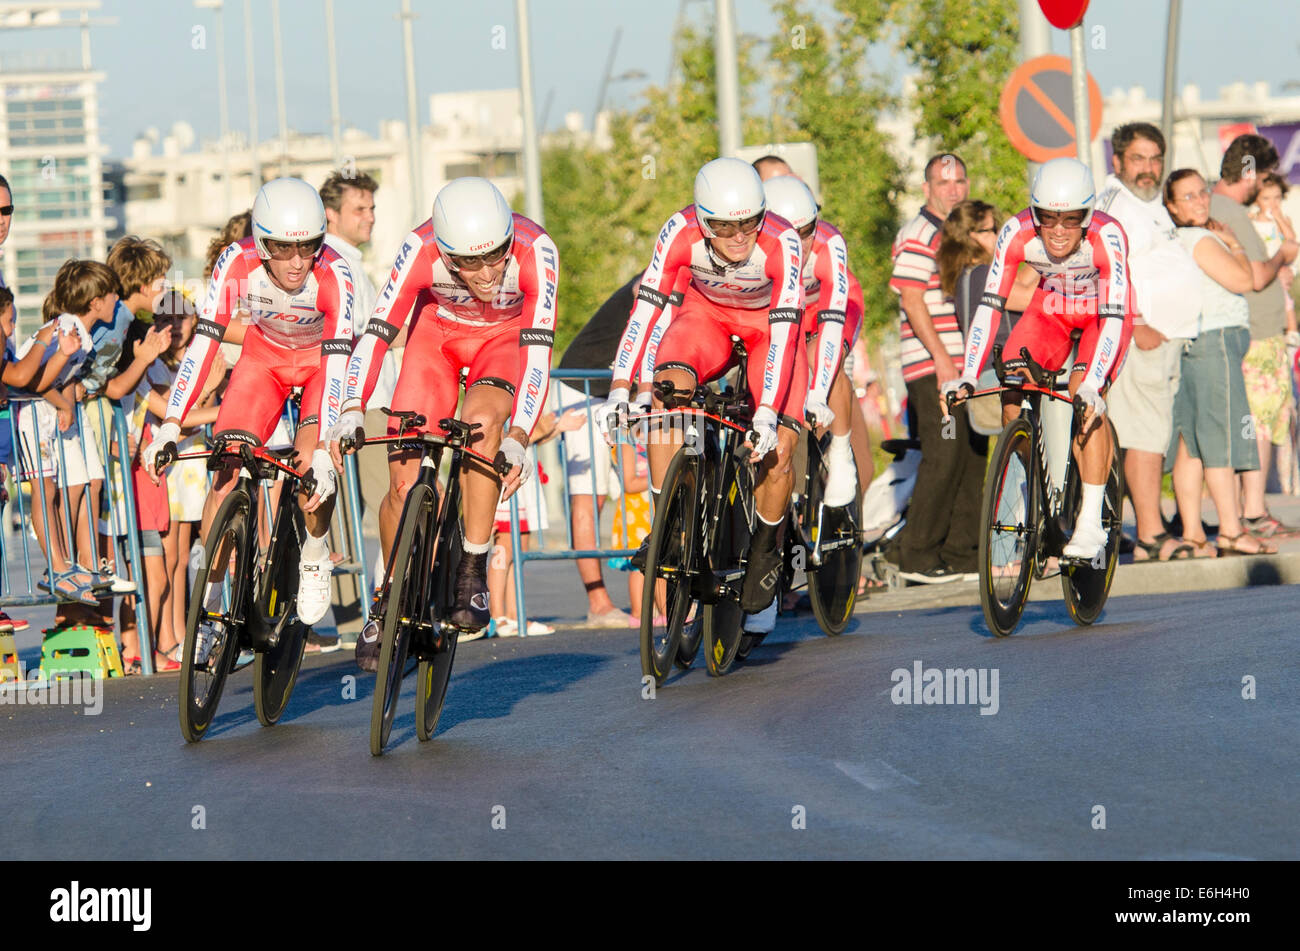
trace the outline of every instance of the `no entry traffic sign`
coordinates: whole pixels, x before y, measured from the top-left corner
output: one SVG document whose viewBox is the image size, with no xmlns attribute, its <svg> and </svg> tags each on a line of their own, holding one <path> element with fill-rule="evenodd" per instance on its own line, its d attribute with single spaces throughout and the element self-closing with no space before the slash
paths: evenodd
<svg viewBox="0 0 1300 951">
<path fill-rule="evenodd" d="M 1074 156 L 1076 152 L 1070 60 L 1065 56 L 1047 55 L 1027 61 L 1015 70 L 1003 88 L 999 109 L 1002 126 L 1013 146 L 1031 161 L 1044 162 L 1054 158 Z M 1102 98 L 1096 81 L 1088 75 L 1090 127 L 1087 140 L 1094 138 L 1100 129 L 1102 113 Z"/>
</svg>

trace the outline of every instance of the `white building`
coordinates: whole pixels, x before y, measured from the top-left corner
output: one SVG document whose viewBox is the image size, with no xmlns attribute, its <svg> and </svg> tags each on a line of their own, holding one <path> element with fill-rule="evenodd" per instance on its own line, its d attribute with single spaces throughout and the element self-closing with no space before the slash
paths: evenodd
<svg viewBox="0 0 1300 951">
<path fill-rule="evenodd" d="M 0 29 L 28 31 L 55 30 L 51 36 L 67 37 L 71 29 L 81 28 L 79 48 L 65 38 L 65 46 L 5 54 L 0 61 L 4 92 L 0 97 L 0 152 L 4 157 L 3 171 L 11 186 L 15 208 L 10 235 L 0 252 L 5 277 L 14 292 L 23 332 L 38 325 L 42 302 L 63 262 L 69 258 L 105 259 L 106 232 L 113 223 L 106 217 L 102 168 L 107 148 L 100 138 L 98 88 L 105 75 L 91 70 L 88 13 L 100 7 L 98 0 L 67 0 L 55 3 L 0 3 Z"/>
<path fill-rule="evenodd" d="M 433 196 L 452 178 L 475 174 L 491 179 L 511 202 L 522 197 L 522 120 L 517 89 L 431 95 L 429 112 L 431 125 L 421 130 L 421 182 L 425 205 L 413 207 L 406 123 L 381 119 L 378 138 L 352 128 L 342 135 L 343 164 L 372 177 L 381 185 L 376 197 L 376 222 L 370 245 L 363 250 L 367 270 L 378 286 L 404 234 L 430 216 Z M 167 135 L 137 138 L 132 157 L 125 161 L 125 232 L 159 239 L 172 255 L 183 281 L 201 277 L 207 245 L 231 215 L 250 208 L 260 183 L 253 182 L 251 154 L 243 137 L 232 133 L 225 143 L 211 142 L 190 150 L 192 134 L 184 123 L 177 123 Z M 330 136 L 290 133 L 284 165 L 279 139 L 260 142 L 258 152 L 264 181 L 282 174 L 300 178 L 319 187 L 335 167 L 335 148 Z M 230 166 L 232 199 L 228 208 L 223 175 Z"/>
</svg>

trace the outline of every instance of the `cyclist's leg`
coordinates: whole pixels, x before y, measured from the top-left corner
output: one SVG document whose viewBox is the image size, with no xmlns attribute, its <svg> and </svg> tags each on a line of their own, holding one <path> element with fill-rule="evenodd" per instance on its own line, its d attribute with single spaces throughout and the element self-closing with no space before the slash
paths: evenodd
<svg viewBox="0 0 1300 951">
<path fill-rule="evenodd" d="M 462 422 L 479 426 L 471 446 L 477 453 L 491 459 L 499 451 L 505 425 L 513 410 L 520 355 L 518 343 L 518 322 L 510 321 L 502 328 L 472 335 L 458 343 L 455 349 L 469 368 L 461 416 Z M 449 618 L 457 626 L 470 631 L 481 630 L 490 620 L 487 577 L 487 561 L 491 547 L 501 483 L 497 472 L 469 457 L 461 471 L 461 484 L 463 531 L 462 554 L 457 573 L 455 602 Z M 535 491 L 535 486 L 530 484 L 520 491 Z M 540 391 L 535 398 L 543 400 L 546 394 Z"/>
<path fill-rule="evenodd" d="M 425 416 L 426 423 L 417 431 L 438 433 L 438 420 L 454 415 L 459 395 L 461 365 L 445 349 L 447 339 L 442 321 L 432 317 L 414 323 L 410 331 L 402 366 L 410 370 L 400 374 L 392 396 L 390 409 L 401 412 L 415 412 Z M 417 480 L 423 454 L 419 449 L 403 450 L 390 447 L 388 452 L 389 486 L 380 505 L 379 517 L 381 542 L 385 553 L 391 552 L 396 539 L 403 506 L 409 489 Z M 396 418 L 389 417 L 387 433 L 390 437 L 398 435 L 399 424 Z"/>
<path fill-rule="evenodd" d="M 1070 544 L 1064 550 L 1065 555 L 1075 557 L 1095 557 L 1105 546 L 1107 537 L 1102 521 L 1105 490 L 1113 454 L 1117 448 L 1113 444 L 1110 427 L 1102 417 L 1078 436 L 1072 448 L 1078 466 L 1081 485 L 1081 502 Z M 1080 320 L 1083 325 L 1083 332 L 1079 342 L 1078 356 L 1070 377 L 1070 395 L 1076 393 L 1092 360 L 1100 337 L 1101 321 L 1094 316 L 1088 315 Z M 1131 338 L 1131 315 L 1126 315 L 1120 345 L 1102 390 L 1103 399 L 1123 362 L 1128 343 Z"/>
<path fill-rule="evenodd" d="M 1004 347 L 1004 363 L 1011 369 L 1025 365 L 1019 354 L 1022 348 L 1028 349 L 1034 360 L 1046 369 L 1060 368 L 1068 357 L 1073 345 L 1070 339 L 1070 328 L 1061 318 L 1059 296 L 1050 293 L 1040 286 L 1010 333 Z M 1005 392 L 1003 396 L 1003 426 L 1020 415 L 1020 396 L 1014 392 Z"/>
<path fill-rule="evenodd" d="M 713 379 L 725 372 L 732 355 L 729 333 L 717 317 L 721 310 L 691 288 L 686 294 L 682 305 L 659 344 L 655 377 L 655 382 L 667 382 L 678 388 L 691 390 L 700 382 Z M 648 429 L 647 444 L 652 492 L 657 494 L 669 464 L 681 441 L 673 435 L 670 418 L 662 418 L 653 422 Z M 663 411 L 662 402 L 656 397 L 653 404 L 654 411 Z"/>
<path fill-rule="evenodd" d="M 804 348 L 795 349 L 793 370 L 786 393 L 778 394 L 780 420 L 777 448 L 759 463 L 755 476 L 755 497 L 757 520 L 751 540 L 746 574 L 742 591 L 741 606 L 749 615 L 763 611 L 776 595 L 781 567 L 780 532 L 788 510 L 794 483 L 793 460 L 794 449 L 801 432 L 808 381 L 808 371 Z M 748 320 L 741 328 L 748 353 L 747 371 L 751 393 L 756 401 L 761 392 L 770 336 L 764 313 L 760 325 Z"/>
</svg>

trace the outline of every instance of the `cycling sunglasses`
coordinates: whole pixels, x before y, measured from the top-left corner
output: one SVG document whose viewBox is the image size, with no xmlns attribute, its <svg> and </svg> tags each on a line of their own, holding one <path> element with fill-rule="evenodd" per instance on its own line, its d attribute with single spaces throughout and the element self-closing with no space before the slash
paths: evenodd
<svg viewBox="0 0 1300 951">
<path fill-rule="evenodd" d="M 705 219 L 706 226 L 718 237 L 724 238 L 733 237 L 739 233 L 748 235 L 757 231 L 761 225 L 764 215 L 760 214 L 738 221 L 711 219 Z"/>
<path fill-rule="evenodd" d="M 492 250 L 483 254 L 466 256 L 447 254 L 448 261 L 455 271 L 474 272 L 488 266 L 493 266 L 500 263 L 509 255 L 512 245 L 512 240 L 507 242 Z"/>
<path fill-rule="evenodd" d="M 289 261 L 300 255 L 304 258 L 312 258 L 319 252 L 324 240 L 323 235 L 307 241 L 297 242 L 284 242 L 272 240 L 266 240 L 265 245 L 271 258 L 278 261 Z"/>
</svg>

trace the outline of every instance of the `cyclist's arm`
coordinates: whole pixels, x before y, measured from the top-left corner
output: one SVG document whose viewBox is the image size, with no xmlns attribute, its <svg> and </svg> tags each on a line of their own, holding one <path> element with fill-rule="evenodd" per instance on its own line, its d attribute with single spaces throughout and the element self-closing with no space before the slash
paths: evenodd
<svg viewBox="0 0 1300 951">
<path fill-rule="evenodd" d="M 1085 237 L 1093 249 L 1094 261 L 1098 269 L 1097 319 L 1101 322 L 1101 332 L 1091 361 L 1081 385 L 1087 386 L 1100 393 L 1106 384 L 1107 377 L 1118 356 L 1132 296 L 1127 259 L 1127 237 L 1119 222 L 1111 220 L 1105 223 L 1095 232 L 1089 231 Z"/>
<path fill-rule="evenodd" d="M 355 300 L 351 273 L 345 260 L 339 255 L 326 265 L 317 267 L 318 285 L 316 307 L 323 315 L 321 342 L 321 370 L 325 380 L 318 409 L 318 442 L 323 447 L 327 432 L 337 421 L 342 407 L 347 365 L 352 352 L 353 309 Z"/>
<path fill-rule="evenodd" d="M 769 236 L 765 228 L 760 231 L 760 240 L 766 253 L 766 272 L 773 284 L 773 297 L 769 313 L 769 345 L 764 367 L 763 388 L 758 403 L 775 409 L 781 405 L 790 388 L 796 348 L 800 342 L 803 288 L 802 279 L 803 262 L 801 241 L 793 227 L 788 227 L 776 237 Z"/>
<path fill-rule="evenodd" d="M 642 277 L 633 308 L 615 356 L 611 389 L 628 388 L 642 363 L 647 343 L 662 312 L 667 305 L 681 268 L 689 266 L 692 235 L 685 215 L 679 212 L 669 219 L 658 235 L 653 257 Z"/>
<path fill-rule="evenodd" d="M 988 345 L 995 337 L 1012 289 L 1017 282 L 1017 269 L 1024 260 L 1024 247 L 1028 239 L 1019 217 L 1014 217 L 1006 223 L 999 235 L 994 260 L 990 266 L 982 297 L 970 325 L 965 348 L 965 359 L 961 375 L 968 378 L 977 378 L 984 364 Z"/>
<path fill-rule="evenodd" d="M 364 333 L 357 340 L 346 365 L 342 411 L 355 410 L 367 405 L 379 378 L 383 356 L 406 324 L 419 292 L 431 286 L 433 265 L 437 258 L 436 248 L 426 244 L 418 230 L 408 233 L 398 253 L 389 278 L 378 296 Z"/>
<path fill-rule="evenodd" d="M 241 289 L 248 280 L 249 272 L 242 246 L 234 242 L 223 251 L 214 268 L 207 294 L 200 308 L 194 336 L 181 360 L 167 402 L 165 421 L 179 425 L 188 414 L 199 397 L 213 358 L 218 351 L 228 324 L 238 305 Z"/>
<path fill-rule="evenodd" d="M 519 288 L 525 295 L 520 324 L 520 360 L 510 429 L 523 430 L 525 446 L 542 413 L 549 385 L 549 372 L 556 324 L 559 257 L 554 241 L 543 231 L 519 257 Z"/>
<path fill-rule="evenodd" d="M 828 237 L 825 243 L 825 253 L 818 255 L 814 275 L 820 282 L 820 294 L 815 305 L 818 324 L 818 332 L 815 364 L 810 367 L 812 392 L 825 403 L 832 382 L 838 368 L 847 317 L 849 294 L 849 273 L 847 263 L 847 247 L 842 235 L 837 231 Z"/>
</svg>

